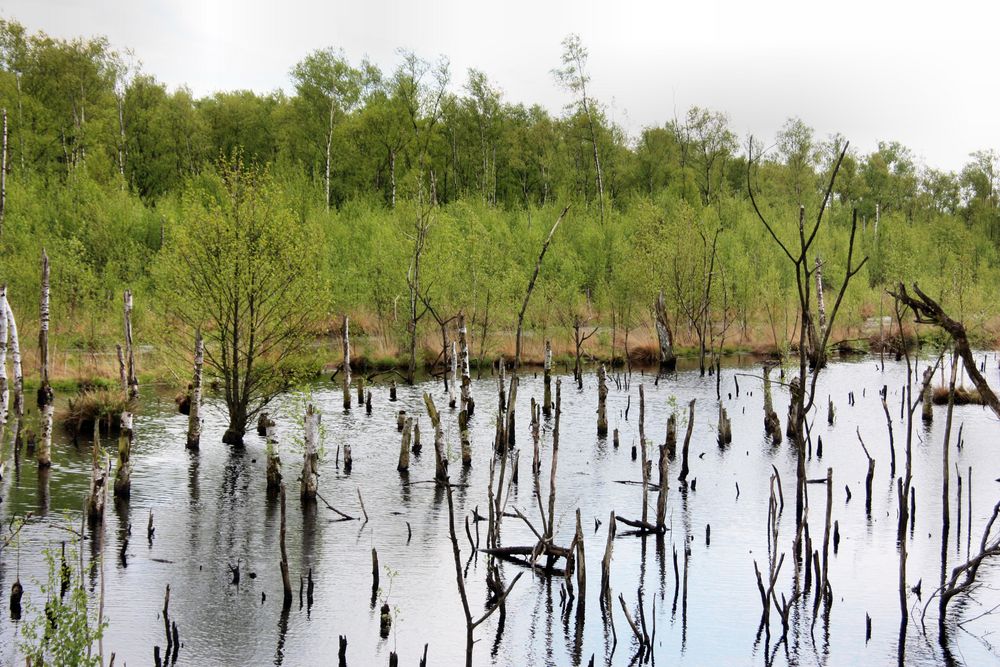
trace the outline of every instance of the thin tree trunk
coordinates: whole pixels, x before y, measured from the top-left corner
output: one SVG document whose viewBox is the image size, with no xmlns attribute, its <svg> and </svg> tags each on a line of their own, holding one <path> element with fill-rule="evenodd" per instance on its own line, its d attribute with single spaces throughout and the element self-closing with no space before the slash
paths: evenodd
<svg viewBox="0 0 1000 667">
<path fill-rule="evenodd" d="M 2 238 L 6 203 L 6 182 L 7 166 L 8 144 L 8 128 L 7 111 L 5 107 L 0 112 L 2 116 L 2 154 L 0 154 L 0 238 Z"/>
<path fill-rule="evenodd" d="M 570 206 L 567 205 L 557 219 L 550 231 L 543 245 L 527 288 L 524 300 L 518 316 L 518 321 L 516 335 L 514 370 L 518 369 L 521 361 L 523 321 L 529 301 L 537 279 L 544 256 L 556 230 L 559 224 L 568 211 Z"/>
<path fill-rule="evenodd" d="M 125 337 L 127 364 L 127 372 L 128 396 L 129 400 L 133 400 L 137 399 L 139 395 L 138 382 L 136 374 L 136 368 L 134 356 L 134 352 L 131 317 L 133 308 L 133 300 L 131 290 L 125 290 L 124 295 L 124 315 Z"/>
<path fill-rule="evenodd" d="M 346 313 L 343 317 L 342 332 L 343 362 L 342 366 L 343 380 L 342 388 L 343 394 L 343 406 L 345 410 L 350 410 L 351 406 L 351 359 L 349 335 L 349 319 Z"/>
<path fill-rule="evenodd" d="M 469 352 L 464 314 L 460 312 L 458 316 L 458 325 L 459 345 L 461 357 L 462 376 L 461 385 L 461 410 L 465 412 L 468 418 L 474 415 L 475 403 L 471 393 L 471 378 L 470 369 Z"/>
<path fill-rule="evenodd" d="M 543 371 L 544 379 L 544 389 L 542 411 L 547 418 L 551 415 L 552 405 L 551 382 L 552 358 L 552 350 L 550 341 L 546 339 L 545 346 L 545 351 Z"/>
<path fill-rule="evenodd" d="M 201 420 L 202 376 L 204 357 L 204 344 L 199 327 L 196 331 L 195 340 L 194 371 L 188 419 L 187 449 L 199 449 L 201 430 Z"/>
<path fill-rule="evenodd" d="M 43 248 L 42 255 L 42 279 L 40 305 L 40 323 L 39 340 L 41 379 L 41 385 L 38 391 L 37 400 L 38 407 L 42 415 L 41 437 L 37 450 L 37 460 L 39 467 L 51 467 L 51 447 L 54 405 L 54 393 L 51 386 L 49 376 L 49 351 L 48 338 L 50 319 L 50 273 L 49 260 Z"/>
<path fill-rule="evenodd" d="M 6 314 L 7 310 L 6 289 L 6 285 L 0 285 L 0 429 L 7 423 L 9 399 L 9 391 L 7 371 L 8 327 Z"/>
<path fill-rule="evenodd" d="M 10 343 L 10 350 L 13 370 L 14 390 L 13 410 L 14 416 L 17 421 L 15 432 L 15 447 L 19 448 L 21 443 L 21 433 L 24 410 L 23 373 L 17 325 L 9 301 L 5 305 L 5 312 L 0 314 L 6 321 Z"/>
</svg>

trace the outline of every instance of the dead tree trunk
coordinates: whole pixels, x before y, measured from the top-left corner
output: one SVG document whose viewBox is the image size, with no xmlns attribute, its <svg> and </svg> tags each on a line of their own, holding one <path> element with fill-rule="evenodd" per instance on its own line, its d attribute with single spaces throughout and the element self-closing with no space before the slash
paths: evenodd
<svg viewBox="0 0 1000 667">
<path fill-rule="evenodd" d="M 134 440 L 133 425 L 133 414 L 126 411 L 121 414 L 118 447 L 118 457 L 114 488 L 115 497 L 128 499 L 130 495 L 131 481 L 131 463 L 130 458 L 132 445 Z"/>
<path fill-rule="evenodd" d="M 317 450 L 321 416 L 311 402 L 306 408 L 304 425 L 305 433 L 304 437 L 305 447 L 303 458 L 303 465 L 300 496 L 303 502 L 313 502 L 316 498 L 318 483 L 318 454 Z M 348 390 L 348 401 L 350 395 Z"/>
<path fill-rule="evenodd" d="M 676 368 L 676 357 L 673 347 L 674 336 L 670 326 L 666 308 L 664 294 L 661 289 L 654 305 L 655 323 L 659 343 L 660 355 L 660 370 L 666 372 L 673 372 Z"/>
<path fill-rule="evenodd" d="M 280 531 L 279 535 L 280 553 L 281 558 L 280 563 L 280 569 L 283 587 L 283 601 L 282 608 L 286 610 L 291 606 L 293 597 L 291 584 L 286 546 L 286 496 L 283 482 L 280 486 Z"/>
<path fill-rule="evenodd" d="M 40 305 L 40 320 L 39 341 L 41 376 L 41 384 L 37 396 L 37 404 L 42 416 L 41 437 L 37 449 L 37 460 L 39 467 L 51 467 L 51 446 L 54 410 L 54 395 L 49 378 L 49 351 L 48 338 L 50 319 L 50 275 L 49 260 L 43 248 L 41 265 L 42 271 L 42 279 Z"/>
<path fill-rule="evenodd" d="M 467 418 L 471 418 L 474 415 L 475 403 L 471 393 L 471 380 L 469 352 L 464 314 L 460 312 L 458 316 L 458 330 L 462 369 L 461 392 L 461 410 L 466 413 Z"/>
<path fill-rule="evenodd" d="M 522 341 L 523 322 L 527 307 L 538 276 L 543 259 L 549 245 L 559 224 L 570 207 L 566 206 L 555 222 L 544 242 L 526 291 L 525 297 L 518 315 L 515 346 L 515 351 L 514 370 L 518 369 L 521 363 Z"/>
<path fill-rule="evenodd" d="M 0 285 L 0 429 L 7 423 L 9 399 L 9 390 L 7 370 L 8 330 L 6 312 L 7 308 L 6 291 L 6 285 Z"/>
<path fill-rule="evenodd" d="M 686 433 L 682 449 L 682 459 L 681 470 L 678 479 L 681 483 L 686 483 L 689 472 L 688 458 L 689 454 L 689 447 L 692 434 L 695 414 L 695 405 L 696 399 L 692 399 L 689 404 L 689 415 Z"/>
<path fill-rule="evenodd" d="M 201 416 L 202 380 L 204 357 L 204 344 L 199 327 L 196 331 L 195 340 L 194 371 L 188 418 L 187 448 L 197 450 L 200 444 L 201 426 Z"/>
<path fill-rule="evenodd" d="M 452 341 L 450 346 L 449 367 L 448 396 L 449 394 L 449 408 L 454 409 L 457 405 L 456 396 L 457 374 L 457 345 L 455 341 Z"/>
<path fill-rule="evenodd" d="M 429 393 L 424 392 L 424 402 L 435 432 L 434 440 L 435 460 L 435 481 L 440 484 L 448 484 L 447 460 L 445 449 L 444 436 L 439 414 L 432 398 Z"/>
<path fill-rule="evenodd" d="M 780 421 L 773 407 L 770 373 L 772 366 L 765 364 L 763 368 L 764 415 L 764 419 L 765 433 L 771 437 L 773 444 L 780 444 L 782 440 L 782 435 Z"/>
<path fill-rule="evenodd" d="M 608 392 L 606 377 L 606 370 L 603 364 L 599 367 L 598 376 L 598 388 L 597 433 L 599 437 L 607 436 L 608 430 L 606 403 Z"/>
<path fill-rule="evenodd" d="M 351 406 L 351 361 L 349 335 L 349 319 L 346 313 L 343 317 L 342 332 L 343 358 L 342 370 L 343 374 L 343 406 L 345 410 L 350 410 Z"/>
<path fill-rule="evenodd" d="M 543 370 L 543 382 L 544 386 L 542 410 L 543 414 L 547 417 L 551 416 L 552 404 L 551 384 L 552 354 L 551 341 L 546 340 L 545 345 L 545 352 Z"/>
<path fill-rule="evenodd" d="M 410 445 L 412 433 L 412 418 L 407 418 L 405 422 L 401 438 L 401 443 L 399 457 L 397 467 L 397 471 L 401 472 L 408 471 L 409 467 L 409 463 Z"/>
<path fill-rule="evenodd" d="M 10 344 L 9 348 L 11 356 L 14 385 L 13 414 L 17 422 L 15 429 L 15 447 L 19 449 L 21 444 L 21 435 L 24 410 L 23 374 L 18 333 L 13 312 L 8 300 L 5 304 L 5 312 L 0 314 L 6 321 Z"/>
<path fill-rule="evenodd" d="M 139 393 L 136 367 L 135 363 L 133 342 L 132 323 L 131 319 L 133 307 L 133 298 L 130 290 L 125 290 L 124 295 L 124 316 L 125 338 L 127 365 L 127 380 L 128 388 L 127 395 L 129 400 L 134 400 L 138 398 Z"/>
<path fill-rule="evenodd" d="M 922 396 L 922 418 L 925 423 L 931 423 L 933 420 L 933 392 L 931 387 L 934 371 L 934 367 L 927 367 L 923 373 Z M 956 359 L 953 364 L 958 361 Z"/>
<path fill-rule="evenodd" d="M 3 135 L 2 140 L 2 157 L 0 157 L 0 238 L 2 238 L 5 213 L 6 199 L 6 184 L 8 145 L 8 129 L 7 114 L 6 107 L 0 111 L 2 115 L 2 131 Z"/>
<path fill-rule="evenodd" d="M 100 420 L 95 420 L 92 449 L 92 465 L 90 486 L 87 505 L 88 517 L 93 522 L 103 520 L 106 496 L 106 488 L 108 480 L 109 469 L 100 458 Z"/>
<path fill-rule="evenodd" d="M 277 450 L 278 444 L 274 434 L 274 426 L 267 426 L 265 435 L 266 441 L 266 488 L 269 493 L 278 492 L 282 487 L 281 461 Z"/>
</svg>

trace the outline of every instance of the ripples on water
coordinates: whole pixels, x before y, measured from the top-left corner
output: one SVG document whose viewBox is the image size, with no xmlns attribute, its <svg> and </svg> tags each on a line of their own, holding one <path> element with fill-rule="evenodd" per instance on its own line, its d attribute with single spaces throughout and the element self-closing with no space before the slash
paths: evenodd
<svg viewBox="0 0 1000 667">
<path fill-rule="evenodd" d="M 496 382 L 486 378 L 472 383 L 478 411 L 471 421 L 474 467 L 463 472 L 458 455 L 457 419 L 439 382 L 399 388 L 399 402 L 390 403 L 386 386 L 374 386 L 374 414 L 342 410 L 340 387 L 329 383 L 312 386 L 312 399 L 323 409 L 325 460 L 321 467 L 320 492 L 333 506 L 360 516 L 356 490 L 361 489 L 370 522 L 342 521 L 322 505 L 304 512 L 296 494 L 302 455 L 296 449 L 299 397 L 283 396 L 274 407 L 288 496 L 288 550 L 296 600 L 286 617 L 281 615 L 277 502 L 265 494 L 263 441 L 250 434 L 244 452 L 220 444 L 225 425 L 222 405 L 210 398 L 200 453 L 185 451 L 186 421 L 166 395 L 147 391 L 137 423 L 131 503 L 108 507 L 106 529 L 106 614 L 110 622 L 104 644 L 120 664 L 150 663 L 154 644 L 165 645 L 161 615 L 165 585 L 171 586 L 170 612 L 180 631 L 180 664 L 229 665 L 318 665 L 336 662 L 337 635 L 348 636 L 348 665 L 386 664 L 393 649 L 403 664 L 416 664 L 426 642 L 432 666 L 464 663 L 464 623 L 448 536 L 446 497 L 431 484 L 404 485 L 396 468 L 399 446 L 396 410 L 419 416 L 424 452 L 411 459 L 410 482 L 433 478 L 433 435 L 420 395 L 431 390 L 444 418 L 453 480 L 469 486 L 454 490 L 463 561 L 470 555 L 460 522 L 477 505 L 483 514 L 495 423 Z M 665 541 L 622 536 L 615 540 L 611 587 L 633 605 L 641 586 L 650 625 L 655 621 L 655 658 L 663 664 L 765 664 L 774 648 L 756 640 L 761 607 L 752 562 L 766 568 L 768 481 L 774 464 L 781 472 L 786 498 L 779 549 L 790 552 L 794 526 L 794 457 L 787 443 L 772 447 L 763 432 L 760 367 L 736 363 L 722 370 L 722 398 L 732 420 L 733 444 L 722 450 L 716 443 L 715 379 L 686 370 L 661 380 L 635 372 L 628 390 L 609 384 L 609 426 L 620 430 L 621 448 L 596 435 L 596 374 L 589 372 L 580 393 L 569 376 L 562 376 L 562 419 L 557 491 L 556 543 L 571 542 L 578 507 L 583 519 L 588 580 L 584 619 L 561 615 L 560 580 L 525 574 L 508 597 L 505 628 L 497 638 L 497 614 L 476 630 L 475 665 L 585 665 L 593 653 L 597 664 L 629 664 L 636 646 L 616 600 L 614 615 L 618 644 L 613 652 L 598 600 L 608 515 L 640 516 L 641 488 L 613 482 L 642 477 L 629 452 L 637 437 L 638 385 L 645 385 L 647 438 L 662 444 L 669 411 L 698 399 L 689 472 L 695 487 L 684 492 L 675 481 L 680 460 L 672 465 Z M 828 625 L 820 621 L 811 633 L 811 598 L 794 609 L 789 643 L 774 654 L 776 664 L 880 664 L 896 662 L 899 636 L 895 488 L 890 477 L 886 422 L 877 391 L 887 384 L 900 472 L 904 461 L 900 400 L 906 365 L 886 362 L 884 374 L 873 359 L 832 363 L 820 376 L 812 433 L 823 438 L 824 456 L 808 461 L 808 478 L 825 477 L 828 465 L 834 467 L 833 519 L 839 522 L 841 542 L 828 570 L 834 598 Z M 46 501 L 36 467 L 27 457 L 3 479 L 2 518 L 33 511 L 20 539 L 20 578 L 31 598 L 45 572 L 40 550 L 67 537 L 54 524 L 77 523 L 89 480 L 90 444 L 76 447 L 65 439 L 55 445 Z M 923 581 L 924 602 L 940 577 L 941 455 L 946 408 L 935 406 L 935 422 L 925 431 L 917 413 L 913 451 L 916 522 L 909 539 L 908 583 Z M 999 492 L 996 418 L 978 406 L 956 407 L 952 444 L 960 424 L 965 447 L 951 455 L 963 477 L 962 538 L 958 538 L 954 469 L 949 567 L 966 558 L 968 467 L 973 468 L 973 549 Z M 537 517 L 530 474 L 529 401 L 542 398 L 542 375 L 522 375 L 517 401 L 517 445 L 521 452 L 519 485 L 514 487 L 509 504 Z M 987 616 L 954 633 L 954 653 L 969 664 L 993 664 L 998 655 L 976 638 L 996 629 L 996 617 Z M 18 558 L 9 548 L 0 563 L 0 660 L 14 662 L 18 628 L 9 618 L 6 605 Z M 936 611 L 929 611 L 927 638 L 918 633 L 920 601 L 909 595 L 918 619 L 909 625 L 906 664 L 939 664 L 946 659 L 936 641 Z M 379 639 L 379 613 L 370 600 L 372 546 L 378 550 L 382 589 L 395 613 L 389 639 Z M 469 563 L 467 583 L 474 616 L 484 607 L 486 562 L 480 556 Z M 813 546 L 821 548 L 826 487 L 809 484 Z M 854 432 L 858 427 L 876 461 L 872 519 L 865 517 L 864 480 L 868 465 Z M 682 563 L 685 543 L 691 547 L 686 600 L 674 594 L 673 549 Z M 999 602 L 996 591 L 984 588 L 976 600 L 953 605 L 969 619 Z M 504 545 L 535 543 L 519 519 L 506 518 L 501 532 Z M 316 584 L 314 605 L 300 608 L 296 584 L 311 568 Z M 547 493 L 552 421 L 543 419 L 543 498 Z M 354 467 L 348 475 L 334 465 L 336 450 L 351 444 Z M 125 524 L 133 525 L 126 567 L 117 559 Z M 775 386 L 775 410 L 786 423 L 788 392 Z M 787 559 L 776 590 L 790 593 L 792 567 Z M 243 575 L 239 587 L 231 585 L 228 566 L 240 559 Z M 999 585 L 997 564 L 982 568 L 980 578 Z M 838 407 L 835 426 L 826 424 L 826 396 Z M 150 510 L 156 529 L 151 547 L 144 536 Z M 87 536 L 85 558 L 95 559 L 100 546 Z M 872 616 L 873 638 L 865 642 L 865 614 Z M 99 577 L 88 567 L 87 585 L 96 592 Z M 506 563 L 501 568 L 508 582 L 520 568 Z M 988 379 L 996 380 L 996 358 L 991 352 Z M 772 612 L 772 637 L 780 636 L 780 621 Z"/>
</svg>

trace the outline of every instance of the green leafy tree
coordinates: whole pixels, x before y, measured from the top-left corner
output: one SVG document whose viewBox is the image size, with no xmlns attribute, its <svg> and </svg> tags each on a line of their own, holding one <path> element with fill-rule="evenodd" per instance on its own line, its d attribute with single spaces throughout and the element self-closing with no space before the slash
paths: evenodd
<svg viewBox="0 0 1000 667">
<path fill-rule="evenodd" d="M 303 349 L 319 309 L 321 291 L 317 247 L 318 231 L 308 222 L 296 221 L 282 193 L 266 169 L 243 162 L 238 154 L 220 161 L 217 170 L 193 183 L 184 196 L 180 220 L 172 227 L 160 256 L 158 276 L 165 307 L 192 333 L 200 327 L 205 343 L 205 364 L 221 377 L 230 422 L 222 441 L 240 446 L 248 424 L 291 381 L 282 365 Z"/>
</svg>

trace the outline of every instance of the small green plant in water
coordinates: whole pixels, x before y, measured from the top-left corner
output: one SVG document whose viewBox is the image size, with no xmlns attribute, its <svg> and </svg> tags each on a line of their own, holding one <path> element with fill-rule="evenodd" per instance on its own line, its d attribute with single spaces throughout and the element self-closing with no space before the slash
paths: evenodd
<svg viewBox="0 0 1000 667">
<path fill-rule="evenodd" d="M 61 565 L 54 549 L 45 549 L 43 553 L 48 565 L 47 582 L 36 582 L 45 601 L 44 607 L 38 608 L 29 600 L 26 605 L 28 621 L 22 626 L 22 641 L 19 647 L 31 665 L 71 665 L 85 667 L 97 667 L 102 661 L 93 649 L 94 643 L 100 640 L 108 624 L 106 620 L 96 618 L 89 609 L 87 595 L 80 573 L 70 573 L 70 584 L 65 594 L 61 594 L 62 578 Z M 69 563 L 75 560 L 71 549 Z"/>
</svg>

